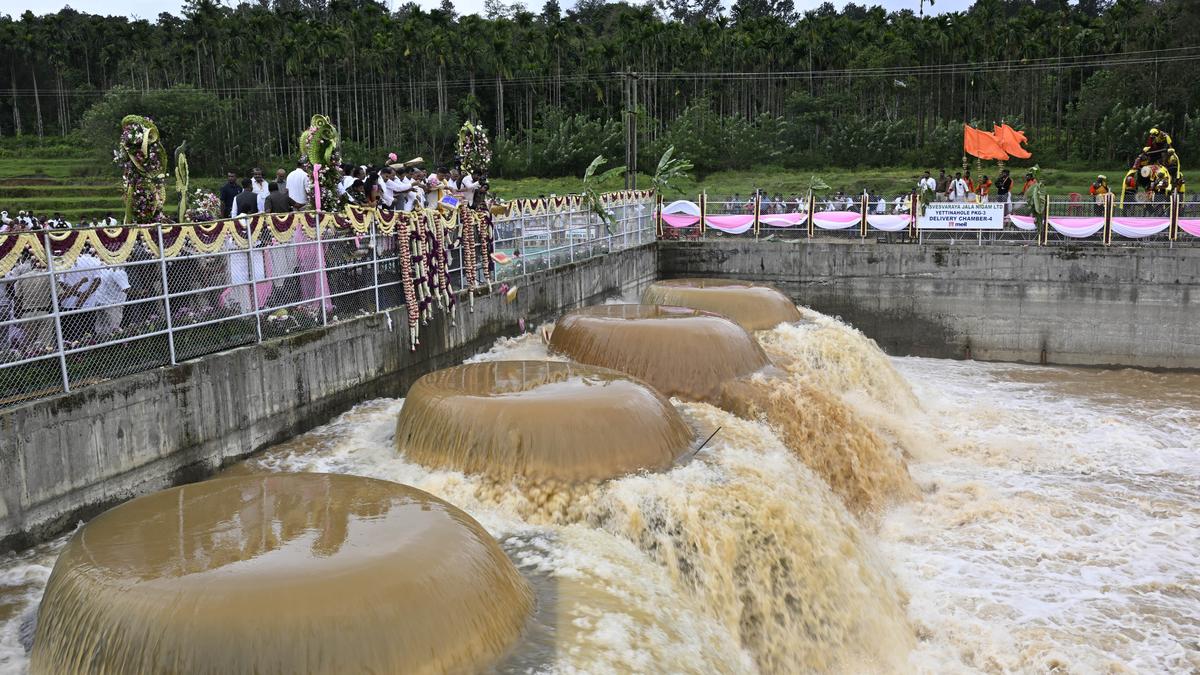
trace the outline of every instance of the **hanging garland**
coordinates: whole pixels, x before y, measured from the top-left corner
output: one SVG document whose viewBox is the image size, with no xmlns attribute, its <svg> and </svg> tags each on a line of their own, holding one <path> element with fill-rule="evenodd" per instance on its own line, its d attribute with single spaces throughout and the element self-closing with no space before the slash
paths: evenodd
<svg viewBox="0 0 1200 675">
<path fill-rule="evenodd" d="M 135 115 L 128 115 L 122 119 L 122 130 L 118 147 L 114 151 L 114 162 L 122 168 L 123 184 L 125 195 L 124 223 L 146 224 L 160 222 L 169 222 L 163 211 L 165 203 L 165 185 L 168 161 L 159 137 L 159 131 L 151 118 Z"/>
<path fill-rule="evenodd" d="M 299 141 L 301 153 L 300 159 L 303 169 L 308 177 L 313 175 L 315 165 L 320 164 L 320 169 L 316 183 L 320 186 L 323 211 L 333 211 L 342 206 L 345 200 L 339 193 L 338 188 L 344 176 L 341 166 L 340 143 L 339 132 L 326 115 L 315 115 L 311 118 L 310 125 L 301 135 Z M 312 191 L 308 197 L 313 198 Z"/>
<path fill-rule="evenodd" d="M 460 129 L 457 141 L 457 154 L 462 169 L 468 173 L 478 171 L 486 175 L 492 159 L 492 154 L 485 127 L 473 125 L 470 121 L 466 121 Z"/>
<path fill-rule="evenodd" d="M 399 249 L 398 254 L 401 266 L 401 281 L 405 302 L 408 322 L 410 341 L 410 351 L 415 351 L 419 341 L 419 310 L 413 274 L 413 262 L 410 230 L 414 225 L 411 219 L 406 218 L 401 221 L 401 226 L 396 238 L 398 242 Z"/>
</svg>

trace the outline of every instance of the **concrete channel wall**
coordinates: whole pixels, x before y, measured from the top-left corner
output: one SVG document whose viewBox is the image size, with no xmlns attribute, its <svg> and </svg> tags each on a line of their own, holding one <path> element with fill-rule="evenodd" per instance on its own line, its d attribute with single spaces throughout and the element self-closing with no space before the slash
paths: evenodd
<svg viewBox="0 0 1200 675">
<path fill-rule="evenodd" d="M 117 379 L 0 412 L 0 551 L 21 548 L 39 542 L 131 496 L 209 476 L 223 466 L 324 423 L 359 402 L 379 397 L 402 396 L 418 376 L 455 364 L 491 345 L 498 337 L 518 335 L 520 318 L 530 330 L 573 307 L 598 303 L 611 296 L 637 292 L 656 277 L 656 247 L 650 244 L 516 279 L 517 299 L 509 304 L 497 293 L 475 298 L 473 313 L 462 297 L 454 326 L 441 314 L 420 330 L 421 345 L 415 353 L 407 348 L 407 322 L 404 309 L 366 317 Z"/>
<path fill-rule="evenodd" d="M 800 303 L 842 318 L 867 334 L 891 354 L 1060 364 L 1113 365 L 1158 368 L 1200 368 L 1200 249 L 1066 247 L 884 244 L 820 240 L 793 242 L 756 242 L 745 238 L 694 242 L 660 242 L 660 277 L 717 276 L 773 282 Z"/>
</svg>

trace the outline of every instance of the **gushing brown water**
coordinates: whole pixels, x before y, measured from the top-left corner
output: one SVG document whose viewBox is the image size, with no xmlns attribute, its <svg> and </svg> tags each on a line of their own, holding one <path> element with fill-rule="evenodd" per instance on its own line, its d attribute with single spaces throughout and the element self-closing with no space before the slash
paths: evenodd
<svg viewBox="0 0 1200 675">
<path fill-rule="evenodd" d="M 484 475 L 500 482 L 516 478 L 534 482 L 572 482 L 602 480 L 642 470 L 657 470 L 670 466 L 689 446 L 693 436 L 675 408 L 657 392 L 621 373 L 602 368 L 547 361 L 498 361 L 451 367 L 421 377 L 410 390 L 396 426 L 396 445 L 410 460 L 434 468 L 447 468 Z"/>
<path fill-rule="evenodd" d="M 801 314 L 793 302 L 785 295 L 770 285 L 738 280 L 722 279 L 690 278 L 654 282 L 643 292 L 642 303 L 685 307 L 718 313 L 731 319 L 748 330 L 754 331 L 773 328 L 781 323 L 795 322 L 801 319 Z"/>
<path fill-rule="evenodd" d="M 782 325 L 756 334 L 760 343 L 773 362 L 795 377 L 803 378 L 834 394 L 863 393 L 888 411 L 900 413 L 917 413 L 919 406 L 910 386 L 875 342 L 856 329 L 832 317 L 806 309 L 800 322 Z"/>
<path fill-rule="evenodd" d="M 762 419 L 775 429 L 784 443 L 838 495 L 853 512 L 860 514 L 877 513 L 891 502 L 917 496 L 918 491 L 909 474 L 904 460 L 848 406 L 836 395 L 803 380 L 772 378 L 755 375 L 730 382 L 723 388 L 720 407 L 746 419 Z"/>
<path fill-rule="evenodd" d="M 411 487 L 369 478 L 327 474 L 279 474 L 218 479 L 163 491 L 130 501 L 97 517 L 78 531 L 57 560 L 39 609 L 31 672 L 59 674 L 79 672 L 434 673 L 477 670 L 496 660 L 518 637 L 533 606 L 529 588 L 502 551 L 476 520 L 441 499 Z"/>
<path fill-rule="evenodd" d="M 598 305 L 574 311 L 557 320 L 550 342 L 550 348 L 579 362 L 614 369 L 642 379 L 665 395 L 700 401 L 716 400 L 723 382 L 755 372 L 770 364 L 760 346 L 747 331 L 728 319 L 714 314 L 690 309 L 653 305 Z"/>
<path fill-rule="evenodd" d="M 913 638 L 902 609 L 905 601 L 854 520 L 817 477 L 784 448 L 764 424 L 740 419 L 706 404 L 687 404 L 688 413 L 701 429 L 722 429 L 695 461 L 665 474 L 629 477 L 609 484 L 589 512 L 589 523 L 629 539 L 665 567 L 675 584 L 709 609 L 752 655 L 762 673 L 894 671 L 902 667 Z"/>
</svg>

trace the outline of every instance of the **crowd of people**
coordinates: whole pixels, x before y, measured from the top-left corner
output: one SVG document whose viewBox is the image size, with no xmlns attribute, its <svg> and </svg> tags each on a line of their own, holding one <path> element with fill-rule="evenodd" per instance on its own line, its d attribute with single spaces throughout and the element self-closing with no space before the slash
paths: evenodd
<svg viewBox="0 0 1200 675">
<path fill-rule="evenodd" d="M 486 175 L 479 171 L 469 172 L 442 166 L 433 171 L 405 164 L 385 163 L 379 165 L 346 165 L 342 166 L 344 177 L 338 185 L 338 197 L 358 206 L 408 212 L 420 208 L 437 208 L 440 204 L 452 207 L 461 204 L 479 208 L 486 202 L 489 187 Z M 296 167 L 289 173 L 282 169 L 276 171 L 274 180 L 265 179 L 261 168 L 252 168 L 250 176 L 239 179 L 237 172 L 229 171 L 219 193 L 222 217 L 237 217 L 254 213 L 279 213 L 312 209 L 313 180 L 300 162 Z"/>
<path fill-rule="evenodd" d="M 489 200 L 489 183 L 485 173 L 441 166 L 432 171 L 406 164 L 384 162 L 379 165 L 343 165 L 344 176 L 338 186 L 338 197 L 356 205 L 387 210 L 410 211 L 419 208 L 437 208 L 440 203 L 452 208 L 461 204 L 482 209 Z M 313 179 L 299 162 L 293 170 L 277 169 L 273 179 L 266 179 L 262 168 L 253 168 L 248 176 L 242 177 L 235 171 L 226 172 L 226 181 L 217 192 L 221 207 L 220 217 L 227 218 L 259 213 L 282 213 L 313 209 Z M 71 221 L 59 212 L 49 216 L 28 211 L 11 213 L 0 210 L 0 233 L 41 230 L 116 226 L 121 223 L 113 213 Z"/>
<path fill-rule="evenodd" d="M 0 279 L 0 321 L 24 320 L 4 327 L 0 348 L 29 356 L 54 347 L 57 332 L 51 316 L 55 306 L 63 312 L 62 341 L 69 343 L 112 336 L 126 325 L 162 311 L 161 303 L 153 300 L 162 292 L 163 273 L 155 257 L 139 243 L 125 265 L 105 265 L 94 251 L 83 250 L 51 279 L 44 264 L 28 253 Z M 197 256 L 189 253 L 167 261 L 165 280 L 173 295 L 172 313 L 224 309 L 242 313 L 257 306 L 317 302 L 338 280 L 323 270 L 328 255 L 354 256 L 354 251 L 334 252 L 342 242 L 325 242 L 319 251 L 301 235 L 286 245 L 268 246 L 256 256 Z M 324 196 L 324 203 L 343 201 L 367 207 L 398 211 L 466 205 L 478 208 L 487 207 L 489 187 L 486 174 L 442 167 L 431 171 L 390 158 L 379 165 L 345 165 L 336 200 Z M 235 218 L 253 214 L 312 210 L 314 206 L 313 177 L 299 162 L 290 173 L 280 168 L 270 180 L 259 167 L 252 169 L 247 177 L 230 170 L 216 194 L 221 212 L 213 217 Z M 58 213 L 46 218 L 24 210 L 13 215 L 0 211 L 0 233 L 119 225 L 115 214 L 72 222 Z M 393 242 L 372 242 L 389 261 L 388 274 L 393 274 Z M 213 293 L 190 292 L 202 288 L 217 288 Z M 272 300 L 252 295 L 269 294 Z"/>
</svg>

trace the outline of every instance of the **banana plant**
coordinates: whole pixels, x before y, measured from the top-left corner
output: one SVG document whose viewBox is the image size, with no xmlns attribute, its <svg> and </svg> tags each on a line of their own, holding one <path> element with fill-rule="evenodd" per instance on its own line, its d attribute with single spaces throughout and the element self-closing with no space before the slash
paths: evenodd
<svg viewBox="0 0 1200 675">
<path fill-rule="evenodd" d="M 688 173 L 693 167 L 692 162 L 685 159 L 673 158 L 675 147 L 670 145 L 664 152 L 659 161 L 654 175 L 651 181 L 653 187 L 659 194 L 663 194 L 669 189 L 676 189 L 672 182 L 688 178 Z"/>
<path fill-rule="evenodd" d="M 584 198 L 588 209 L 604 222 L 609 233 L 614 233 L 616 224 L 615 216 L 603 205 L 599 186 L 606 181 L 624 173 L 626 169 L 624 165 L 613 167 L 596 176 L 596 170 L 608 160 L 602 155 L 598 155 L 585 170 L 582 181 Z"/>
</svg>

